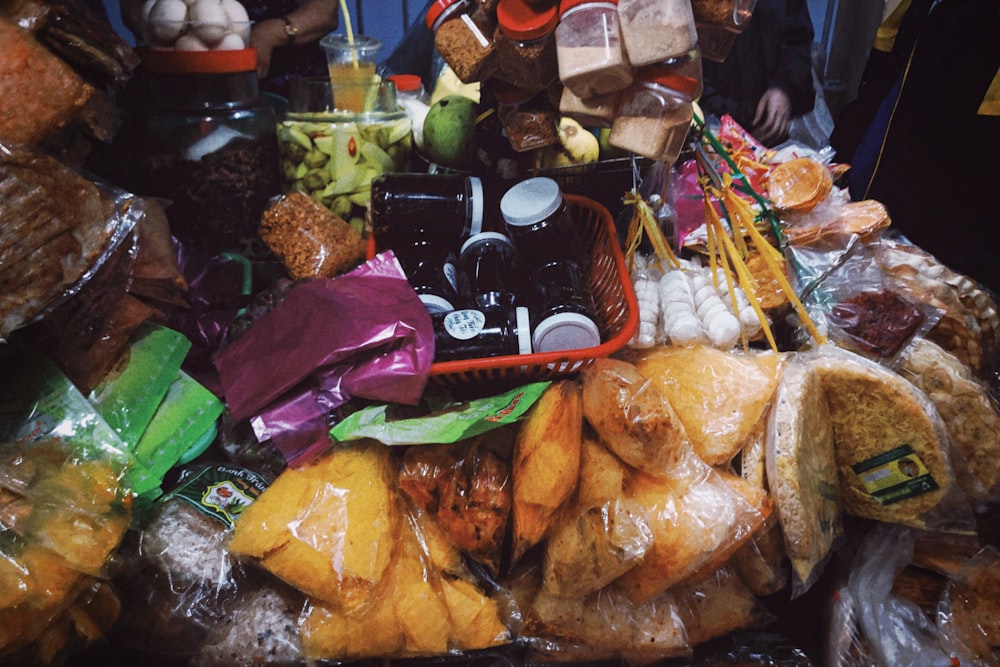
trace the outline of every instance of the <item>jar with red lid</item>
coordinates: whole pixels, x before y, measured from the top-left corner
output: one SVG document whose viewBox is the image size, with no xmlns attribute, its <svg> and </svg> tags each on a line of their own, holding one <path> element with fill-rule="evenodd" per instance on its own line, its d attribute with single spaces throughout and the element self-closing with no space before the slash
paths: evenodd
<svg viewBox="0 0 1000 667">
<path fill-rule="evenodd" d="M 591 98 L 623 89 L 632 82 L 632 68 L 625 53 L 621 37 L 617 9 L 618 0 L 564 0 L 560 5 L 560 21 L 555 31 L 556 48 L 559 76 L 565 88 L 581 98 Z"/>
<path fill-rule="evenodd" d="M 619 0 L 618 12 L 622 37 L 629 60 L 634 67 L 656 63 L 688 52 L 696 45 L 698 37 L 690 0 Z"/>
<path fill-rule="evenodd" d="M 757 0 L 691 0 L 692 9 L 698 35 L 698 42 L 704 58 L 718 62 L 725 60 L 737 36 L 745 30 L 756 6 Z"/>
<path fill-rule="evenodd" d="M 623 93 L 616 118 L 612 124 L 608 140 L 614 146 L 668 164 L 675 162 L 684 146 L 693 116 L 693 102 L 700 96 L 702 89 L 701 60 L 697 47 L 683 57 L 670 59 L 658 64 L 637 68 L 633 85 Z"/>
<path fill-rule="evenodd" d="M 520 153 L 555 144 L 559 141 L 558 127 L 559 119 L 559 110 L 552 106 L 545 94 L 495 82 L 492 88 L 496 103 L 496 112 L 503 128 L 504 133 L 513 149 Z"/>
<path fill-rule="evenodd" d="M 524 0 L 500 0 L 496 9 L 497 28 L 495 41 L 497 52 L 497 67 L 495 77 L 520 88 L 535 92 L 541 91 L 557 80 L 559 75 L 554 32 L 559 21 L 558 5 L 554 3 L 541 5 L 530 4 Z"/>
<path fill-rule="evenodd" d="M 433 32 L 435 48 L 461 81 L 467 83 L 484 80 L 491 76 L 495 68 L 496 51 L 494 41 L 496 22 L 494 16 L 473 0 L 435 0 L 429 7 L 425 16 L 425 24 Z"/>
<path fill-rule="evenodd" d="M 142 193 L 170 200 L 167 214 L 173 235 L 189 247 L 208 253 L 236 252 L 253 257 L 267 257 L 268 253 L 257 234 L 260 218 L 271 197 L 281 194 L 276 120 L 272 107 L 259 96 L 255 49 L 204 51 L 158 50 L 139 48 L 141 64 L 135 77 L 139 94 L 129 120 L 137 130 L 138 163 L 135 175 Z"/>
</svg>

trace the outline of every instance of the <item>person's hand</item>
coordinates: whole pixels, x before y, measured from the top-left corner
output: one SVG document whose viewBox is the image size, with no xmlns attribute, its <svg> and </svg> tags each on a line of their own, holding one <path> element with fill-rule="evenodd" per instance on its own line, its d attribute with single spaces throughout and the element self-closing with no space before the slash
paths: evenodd
<svg viewBox="0 0 1000 667">
<path fill-rule="evenodd" d="M 789 96 L 783 91 L 777 88 L 769 88 L 763 95 L 758 103 L 751 133 L 757 140 L 766 145 L 772 146 L 786 139 L 789 131 L 792 117 L 791 112 L 791 102 Z"/>
<path fill-rule="evenodd" d="M 285 45 L 287 41 L 284 22 L 279 19 L 268 19 L 254 24 L 251 30 L 250 41 L 249 45 L 257 49 L 257 76 L 262 79 L 267 76 L 270 68 L 271 57 L 275 48 Z"/>
</svg>

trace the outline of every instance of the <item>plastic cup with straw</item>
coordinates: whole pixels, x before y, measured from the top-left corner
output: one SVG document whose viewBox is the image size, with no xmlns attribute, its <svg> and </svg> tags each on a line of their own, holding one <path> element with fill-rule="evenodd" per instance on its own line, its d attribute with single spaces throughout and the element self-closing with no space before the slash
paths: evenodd
<svg viewBox="0 0 1000 667">
<path fill-rule="evenodd" d="M 330 78 L 333 89 L 335 106 L 339 109 L 362 112 L 369 108 L 376 98 L 378 80 L 375 72 L 377 55 L 383 43 L 375 37 L 354 34 L 351 19 L 345 0 L 340 0 L 340 6 L 344 19 L 345 35 L 331 34 L 323 38 L 319 43 L 326 53 Z"/>
</svg>

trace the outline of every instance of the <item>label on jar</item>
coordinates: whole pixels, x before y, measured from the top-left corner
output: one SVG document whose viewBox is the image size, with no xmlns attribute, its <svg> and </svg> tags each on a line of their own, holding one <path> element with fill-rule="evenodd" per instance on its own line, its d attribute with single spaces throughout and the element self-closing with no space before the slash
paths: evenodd
<svg viewBox="0 0 1000 667">
<path fill-rule="evenodd" d="M 443 322 L 444 330 L 453 338 L 460 340 L 471 340 L 480 334 L 484 329 L 486 321 L 485 314 L 479 310 L 469 309 L 455 310 L 445 316 Z"/>
</svg>

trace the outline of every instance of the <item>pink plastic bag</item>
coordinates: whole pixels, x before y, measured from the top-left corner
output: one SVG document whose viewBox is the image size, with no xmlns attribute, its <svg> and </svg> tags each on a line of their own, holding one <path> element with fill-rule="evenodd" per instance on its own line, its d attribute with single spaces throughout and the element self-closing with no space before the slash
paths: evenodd
<svg viewBox="0 0 1000 667">
<path fill-rule="evenodd" d="M 260 319 L 245 334 L 213 356 L 225 398 L 234 421 L 253 417 L 254 429 L 260 439 L 272 438 L 290 462 L 320 446 L 330 445 L 326 414 L 353 397 L 413 405 L 418 403 L 424 391 L 434 352 L 431 320 L 391 251 L 379 254 L 351 272 L 333 279 L 318 279 L 297 284 L 274 310 Z"/>
</svg>

